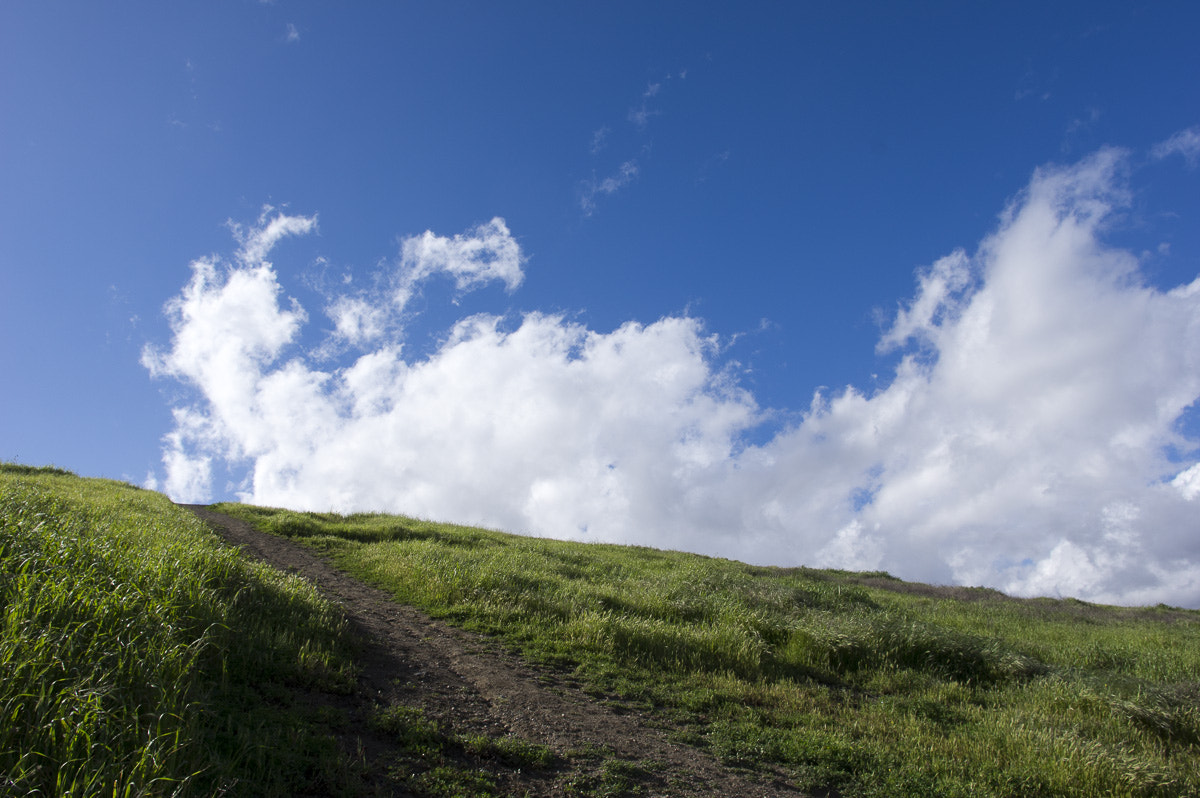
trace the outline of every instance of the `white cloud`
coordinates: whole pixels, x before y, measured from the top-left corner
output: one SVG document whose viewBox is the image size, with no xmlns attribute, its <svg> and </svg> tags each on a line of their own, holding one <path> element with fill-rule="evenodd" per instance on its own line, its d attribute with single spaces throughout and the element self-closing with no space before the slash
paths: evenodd
<svg viewBox="0 0 1200 798">
<path fill-rule="evenodd" d="M 1161 566 L 1160 585 L 1200 569 L 1200 522 L 1164 481 L 1181 469 L 1164 456 L 1165 446 L 1180 442 L 1172 425 L 1200 393 L 1200 302 L 1183 291 L 1162 293 L 1140 284 L 1133 255 L 1105 247 L 1099 237 L 1110 212 L 1127 200 L 1119 180 L 1125 157 L 1108 149 L 1070 168 L 1040 170 L 973 257 L 955 252 L 919 276 L 919 292 L 880 340 L 884 348 L 915 339 L 889 386 L 869 398 L 851 389 L 831 400 L 821 399 L 799 427 L 778 437 L 758 453 L 767 463 L 754 477 L 769 486 L 753 504 L 774 509 L 769 519 L 781 540 L 789 528 L 815 527 L 815 542 L 854 521 L 884 548 L 886 567 L 927 579 L 985 583 L 1018 592 L 1046 592 L 1054 585 L 1079 596 L 1117 600 Z M 1136 508 L 1120 548 L 1105 534 L 1115 506 Z M 1140 551 L 1153 539 L 1171 555 L 1161 559 L 1114 556 L 1115 550 Z M 785 473 L 800 475 L 790 481 L 772 478 Z M 814 491 L 810 475 L 822 474 Z"/>
<path fill-rule="evenodd" d="M 199 503 L 207 500 L 212 490 L 212 457 L 189 450 L 191 441 L 199 442 L 202 448 L 213 449 L 206 418 L 192 411 L 177 408 L 173 413 L 177 428 L 164 437 L 163 461 L 167 476 L 165 482 L 160 486 L 155 476 L 149 477 L 147 487 L 156 490 L 160 488 L 178 502 L 187 503 Z"/>
<path fill-rule="evenodd" d="M 1105 225 L 1126 202 L 1124 153 L 1107 149 L 1074 166 L 1040 169 L 974 253 L 954 252 L 918 273 L 916 294 L 881 337 L 880 350 L 900 354 L 891 383 L 869 395 L 854 389 L 813 397 L 801 420 L 760 446 L 745 445 L 745 434 L 765 420 L 754 399 L 720 363 L 720 341 L 689 316 L 595 332 L 560 315 L 472 316 L 459 320 L 436 351 L 418 360 L 404 356 L 404 297 L 425 279 L 446 273 L 461 291 L 498 281 L 511 291 L 522 282 L 520 250 L 501 219 L 449 239 L 428 233 L 403 241 L 391 293 L 331 301 L 337 335 L 369 351 L 324 372 L 290 348 L 307 316 L 284 296 L 266 251 L 283 234 L 311 229 L 300 217 L 277 217 L 239 234 L 238 262 L 221 273 L 213 259 L 194 262 L 192 281 L 168 307 L 173 333 L 170 349 L 143 357 L 153 374 L 189 382 L 200 391 L 195 404 L 176 410 L 176 427 L 164 440 L 165 487 L 173 496 L 200 499 L 214 462 L 247 469 L 246 500 L 319 510 L 390 510 L 538 534 L 694 550 L 758 562 L 886 569 L 906 578 L 988 585 L 1019 593 L 1058 593 L 1103 601 L 1200 605 L 1200 515 L 1194 511 L 1200 465 L 1177 422 L 1200 395 L 1200 281 L 1166 292 L 1144 285 L 1134 256 L 1104 243 Z M 1192 459 L 1172 460 L 1167 452 L 1193 452 Z"/>
<path fill-rule="evenodd" d="M 903 345 L 911 339 L 917 338 L 923 341 L 941 320 L 939 316 L 955 307 L 955 300 L 970 283 L 970 263 L 965 251 L 959 250 L 938 260 L 931 268 L 918 274 L 918 297 L 910 303 L 909 307 L 900 309 L 891 328 L 881 339 L 876 349 L 881 352 L 887 352 Z"/>
<path fill-rule="evenodd" d="M 1172 480 L 1171 484 L 1176 487 L 1183 498 L 1190 501 L 1200 497 L 1200 463 L 1181 472 Z"/>
<path fill-rule="evenodd" d="M 295 24 L 290 22 L 286 24 L 285 34 L 285 38 L 288 43 L 300 42 L 301 36 Z"/>
<path fill-rule="evenodd" d="M 1160 160 L 1177 154 L 1183 157 L 1188 166 L 1193 168 L 1200 164 L 1200 126 L 1195 126 L 1181 131 L 1155 146 L 1152 150 L 1152 157 Z"/>
<path fill-rule="evenodd" d="M 523 282 L 522 260 L 518 243 L 512 237 L 503 219 L 497 218 L 476 227 L 465 235 L 457 235 L 452 238 L 438 236 L 427 230 L 423 235 L 406 238 L 401 245 L 401 259 L 394 299 L 398 308 L 403 309 L 412 296 L 416 286 L 437 273 L 444 273 L 454 278 L 456 287 L 460 292 L 472 290 L 492 281 L 501 281 L 511 293 Z"/>
<path fill-rule="evenodd" d="M 325 311 L 335 325 L 335 335 L 339 339 L 355 346 L 361 346 L 375 342 L 383 336 L 389 319 L 388 310 L 363 297 L 338 296 Z"/>
<path fill-rule="evenodd" d="M 290 235 L 303 235 L 316 229 L 316 217 L 288 216 L 278 212 L 273 218 L 269 218 L 276 209 L 268 205 L 263 208 L 257 225 L 248 229 L 232 220 L 226 222 L 240 246 L 235 256 L 243 265 L 254 266 L 261 264 L 270 250 L 283 238 Z"/>
</svg>

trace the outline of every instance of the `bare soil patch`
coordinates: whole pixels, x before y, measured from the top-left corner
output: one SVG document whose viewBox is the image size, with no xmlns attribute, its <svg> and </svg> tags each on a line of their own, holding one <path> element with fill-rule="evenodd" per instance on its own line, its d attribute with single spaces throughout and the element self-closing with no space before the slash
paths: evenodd
<svg viewBox="0 0 1200 798">
<path fill-rule="evenodd" d="M 347 751 L 356 753 L 381 789 L 388 781 L 382 777 L 404 753 L 398 741 L 371 730 L 368 721 L 379 707 L 414 707 L 445 729 L 464 735 L 510 736 L 551 749 L 557 758 L 545 767 L 517 770 L 498 760 L 489 770 L 499 786 L 510 794 L 555 797 L 625 794 L 643 796 L 757 796 L 763 798 L 800 795 L 780 773 L 750 774 L 726 768 L 701 750 L 671 741 L 661 719 L 641 711 L 592 698 L 558 674 L 530 666 L 492 640 L 447 625 L 342 572 L 312 552 L 284 538 L 262 533 L 248 524 L 199 505 L 185 505 L 227 541 L 280 570 L 300 575 L 341 607 L 361 643 L 359 683 L 354 695 L 313 694 L 311 701 L 340 709 L 350 721 L 338 732 Z M 626 763 L 619 786 L 611 780 L 612 761 Z"/>
</svg>

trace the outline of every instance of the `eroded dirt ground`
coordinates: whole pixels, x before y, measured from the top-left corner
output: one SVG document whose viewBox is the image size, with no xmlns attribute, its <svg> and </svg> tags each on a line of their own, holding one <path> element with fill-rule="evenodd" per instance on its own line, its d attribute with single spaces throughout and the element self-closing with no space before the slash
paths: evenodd
<svg viewBox="0 0 1200 798">
<path fill-rule="evenodd" d="M 596 795 L 762 797 L 800 795 L 780 776 L 752 776 L 726 768 L 699 749 L 672 742 L 658 720 L 615 703 L 597 701 L 557 674 L 529 667 L 491 640 L 446 625 L 343 573 L 309 550 L 203 506 L 185 505 L 230 543 L 281 570 L 301 575 L 341 608 L 361 641 L 359 688 L 350 696 L 312 694 L 309 700 L 338 708 L 350 720 L 340 732 L 344 746 L 358 755 L 383 791 L 391 790 L 383 776 L 405 753 L 396 739 L 372 730 L 367 720 L 381 707 L 414 707 L 448 733 L 518 739 L 553 750 L 553 762 L 535 768 L 512 768 L 497 760 L 488 774 L 503 791 L 516 796 L 569 796 Z"/>
</svg>

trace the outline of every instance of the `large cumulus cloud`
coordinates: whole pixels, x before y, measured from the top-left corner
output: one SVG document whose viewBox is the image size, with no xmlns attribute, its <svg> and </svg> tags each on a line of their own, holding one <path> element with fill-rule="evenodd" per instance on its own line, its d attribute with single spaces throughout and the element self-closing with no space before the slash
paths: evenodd
<svg viewBox="0 0 1200 798">
<path fill-rule="evenodd" d="M 990 585 L 1021 594 L 1068 594 L 1101 601 L 1200 604 L 1200 481 L 1196 441 L 1185 438 L 1180 422 L 1200 394 L 1200 280 L 1164 292 L 1143 282 L 1136 256 L 1105 243 L 1106 228 L 1127 202 L 1124 152 L 1106 149 L 1074 165 L 1039 169 L 974 252 L 954 251 L 917 274 L 917 290 L 879 338 L 879 354 L 899 359 L 889 383 L 869 394 L 853 388 L 801 398 L 799 420 L 756 446 L 745 441 L 766 415 L 722 361 L 722 341 L 695 318 L 673 316 L 599 333 L 559 314 L 474 315 L 458 320 L 434 352 L 417 358 L 405 353 L 409 301 L 424 281 L 443 274 L 463 293 L 496 281 L 515 291 L 525 278 L 520 248 L 501 218 L 449 238 L 429 232 L 405 240 L 381 290 L 331 297 L 324 311 L 334 325 L 319 353 L 296 346 L 308 312 L 287 296 L 267 255 L 280 238 L 312 231 L 316 218 L 267 213 L 250 228 L 235 228 L 240 246 L 232 260 L 198 259 L 186 288 L 167 305 L 172 342 L 143 356 L 152 374 L 191 386 L 196 398 L 175 408 L 175 427 L 164 437 L 164 489 L 178 499 L 207 500 L 215 462 L 244 473 L 241 495 L 256 503 L 327 510 L 391 510 L 536 534 L 689 549 L 761 562 L 886 569 L 908 578 Z"/>
</svg>

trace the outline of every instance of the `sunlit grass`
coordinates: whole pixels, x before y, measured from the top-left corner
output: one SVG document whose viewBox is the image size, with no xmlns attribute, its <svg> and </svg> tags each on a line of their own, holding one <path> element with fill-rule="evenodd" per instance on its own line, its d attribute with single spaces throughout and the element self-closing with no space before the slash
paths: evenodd
<svg viewBox="0 0 1200 798">
<path fill-rule="evenodd" d="M 570 672 L 597 695 L 636 702 L 675 721 L 683 738 L 744 767 L 769 762 L 788 767 L 800 788 L 867 796 L 1174 796 L 1200 794 L 1200 613 L 1163 607 L 1132 609 L 1096 606 L 1069 600 L 1013 600 L 991 591 L 911 585 L 881 574 L 759 568 L 724 560 L 640 548 L 568 543 L 381 515 L 335 516 L 226 505 L 223 509 L 326 552 L 344 567 L 405 601 L 472 629 L 494 634 L 535 661 Z"/>
</svg>

